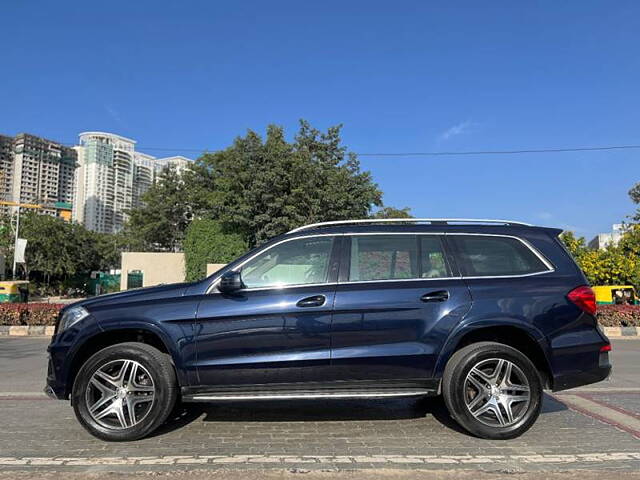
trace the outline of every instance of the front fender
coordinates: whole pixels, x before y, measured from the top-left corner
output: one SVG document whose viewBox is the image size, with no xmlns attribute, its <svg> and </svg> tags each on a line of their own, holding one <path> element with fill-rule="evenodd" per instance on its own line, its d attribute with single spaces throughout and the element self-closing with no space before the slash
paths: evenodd
<svg viewBox="0 0 640 480">
<path fill-rule="evenodd" d="M 196 359 L 192 357 L 195 347 L 192 334 L 193 328 L 191 323 L 175 322 L 177 323 L 165 322 L 161 324 L 142 319 L 113 319 L 111 320 L 101 320 L 99 323 L 101 330 L 106 333 L 113 331 L 144 331 L 156 336 L 162 343 L 171 357 L 173 363 L 178 377 L 178 381 L 180 385 L 190 385 L 193 376 L 189 374 L 189 365 Z"/>
</svg>

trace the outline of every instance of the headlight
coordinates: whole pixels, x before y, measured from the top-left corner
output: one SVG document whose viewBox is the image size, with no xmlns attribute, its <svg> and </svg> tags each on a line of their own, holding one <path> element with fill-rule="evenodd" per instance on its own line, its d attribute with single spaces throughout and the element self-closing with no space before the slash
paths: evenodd
<svg viewBox="0 0 640 480">
<path fill-rule="evenodd" d="M 77 307 L 72 307 L 65 311 L 60 321 L 59 327 L 58 331 L 61 332 L 87 317 L 89 313 L 86 309 L 80 306 L 75 306 Z"/>
</svg>

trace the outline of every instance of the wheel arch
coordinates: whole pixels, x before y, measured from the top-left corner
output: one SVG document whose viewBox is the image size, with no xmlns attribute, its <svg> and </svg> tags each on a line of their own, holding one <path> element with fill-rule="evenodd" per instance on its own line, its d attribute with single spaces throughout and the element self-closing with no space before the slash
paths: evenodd
<svg viewBox="0 0 640 480">
<path fill-rule="evenodd" d="M 515 321 L 505 321 L 482 322 L 477 324 L 465 325 L 452 334 L 447 340 L 438 358 L 434 372 L 435 378 L 442 378 L 446 364 L 454 353 L 467 345 L 483 341 L 492 341 L 510 346 L 522 352 L 532 361 L 540 373 L 544 388 L 553 388 L 553 375 L 546 351 L 547 346 L 545 338 L 539 331 L 530 325 Z"/>
<path fill-rule="evenodd" d="M 180 385 L 184 384 L 180 369 L 176 363 L 176 352 L 169 348 L 171 344 L 159 329 L 151 325 L 133 325 L 125 327 L 119 326 L 101 331 L 87 338 L 77 347 L 70 360 L 67 380 L 66 385 L 66 395 L 70 394 L 78 372 L 84 363 L 95 353 L 104 348 L 121 343 L 128 342 L 134 342 L 143 343 L 151 346 L 168 355 L 174 367 Z"/>
</svg>

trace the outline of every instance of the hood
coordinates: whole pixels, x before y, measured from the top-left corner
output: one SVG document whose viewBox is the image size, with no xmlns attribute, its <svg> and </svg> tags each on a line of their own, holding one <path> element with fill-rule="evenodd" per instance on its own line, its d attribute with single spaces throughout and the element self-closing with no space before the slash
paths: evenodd
<svg viewBox="0 0 640 480">
<path fill-rule="evenodd" d="M 91 309 L 91 307 L 100 307 L 114 304 L 118 304 L 141 301 L 182 296 L 186 290 L 193 283 L 177 283 L 173 284 L 166 284 L 135 289 L 92 297 L 72 304 L 69 306 L 82 306 Z"/>
</svg>

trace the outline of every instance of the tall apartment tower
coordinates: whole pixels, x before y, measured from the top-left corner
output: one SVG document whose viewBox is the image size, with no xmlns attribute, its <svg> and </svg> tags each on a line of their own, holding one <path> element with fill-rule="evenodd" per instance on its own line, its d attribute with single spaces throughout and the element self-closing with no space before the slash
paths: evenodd
<svg viewBox="0 0 640 480">
<path fill-rule="evenodd" d="M 13 138 L 8 136 L 0 135 L 0 200 L 7 201 L 12 201 L 13 196 L 12 192 L 13 176 Z M 8 213 L 10 207 L 2 205 L 0 205 L 0 213 L 4 214 Z"/>
<path fill-rule="evenodd" d="M 170 166 L 176 169 L 176 172 L 180 175 L 187 169 L 192 162 L 191 160 L 183 156 L 173 156 L 171 157 L 159 158 L 155 160 L 155 166 L 156 176 L 160 174 L 162 170 Z"/>
<path fill-rule="evenodd" d="M 133 191 L 133 199 L 132 203 L 134 208 L 142 207 L 142 197 L 147 190 L 153 185 L 155 177 L 155 157 L 137 151 L 134 156 L 134 168 Z"/>
<path fill-rule="evenodd" d="M 135 141 L 118 135 L 102 132 L 85 132 L 80 134 L 80 145 L 76 148 L 80 165 L 76 175 L 76 198 L 73 219 L 85 225 L 87 229 L 103 233 L 114 233 L 122 229 L 126 220 L 126 211 L 132 208 L 134 168 Z"/>
<path fill-rule="evenodd" d="M 155 174 L 155 157 L 134 150 L 136 141 L 119 135 L 103 132 L 85 132 L 80 134 L 80 145 L 75 148 L 78 153 L 79 165 L 75 181 L 76 200 L 74 204 L 73 219 L 85 225 L 87 229 L 104 233 L 115 233 L 122 229 L 128 217 L 127 213 L 130 209 L 141 206 L 141 196 L 153 185 Z"/>
<path fill-rule="evenodd" d="M 70 220 L 72 204 L 74 197 L 74 173 L 77 166 L 77 155 L 74 149 L 62 145 L 56 142 L 28 134 L 20 134 L 14 137 L 0 136 L 0 196 L 2 200 L 20 203 L 42 205 L 36 211 Z M 3 205 L 0 211 L 7 213 L 13 208 Z"/>
</svg>

